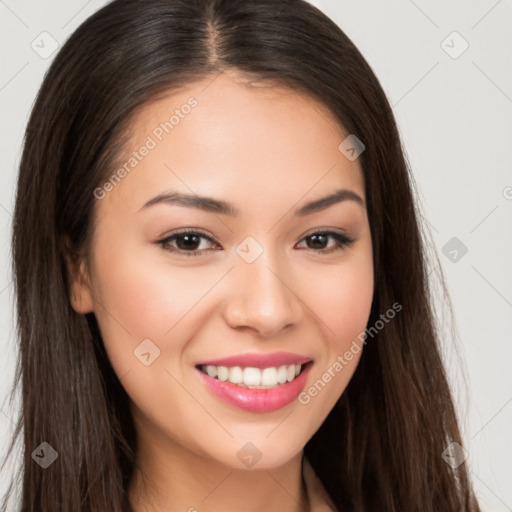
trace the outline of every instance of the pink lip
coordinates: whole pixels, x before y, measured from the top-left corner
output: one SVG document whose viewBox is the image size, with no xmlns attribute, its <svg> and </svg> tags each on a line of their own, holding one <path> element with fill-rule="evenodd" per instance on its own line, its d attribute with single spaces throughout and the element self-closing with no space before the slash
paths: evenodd
<svg viewBox="0 0 512 512">
<path fill-rule="evenodd" d="M 305 385 L 307 377 L 313 363 L 307 363 L 303 368 L 300 374 L 292 381 L 276 387 L 267 389 L 252 389 L 239 386 L 226 381 L 220 381 L 207 375 L 200 370 L 196 369 L 206 386 L 218 397 L 237 408 L 252 412 L 270 412 L 281 408 L 289 404 L 295 400 Z"/>
<path fill-rule="evenodd" d="M 198 362 L 195 366 L 208 365 L 232 367 L 236 366 L 245 367 L 251 367 L 263 369 L 269 367 L 276 367 L 284 365 L 299 364 L 304 364 L 312 360 L 310 357 L 300 355 L 287 352 L 275 352 L 277 353 L 266 354 L 250 353 L 232 356 L 225 358 Z"/>
</svg>

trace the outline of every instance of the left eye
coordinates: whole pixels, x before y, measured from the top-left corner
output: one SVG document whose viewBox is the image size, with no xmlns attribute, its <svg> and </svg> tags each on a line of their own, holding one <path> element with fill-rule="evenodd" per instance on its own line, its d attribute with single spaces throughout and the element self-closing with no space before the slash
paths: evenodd
<svg viewBox="0 0 512 512">
<path fill-rule="evenodd" d="M 164 250 L 189 256 L 193 256 L 202 255 L 205 251 L 212 250 L 219 250 L 220 246 L 208 236 L 200 232 L 194 231 L 187 231 L 174 234 L 157 242 Z M 355 240 L 341 233 L 328 231 L 318 231 L 303 238 L 301 241 L 306 241 L 307 249 L 311 249 L 315 252 L 323 254 L 338 250 L 343 249 L 351 245 Z M 217 246 L 213 249 L 203 248 L 203 250 L 199 250 L 201 243 L 201 239 L 205 240 Z M 328 247 L 328 243 L 329 239 L 334 240 L 334 244 Z M 327 248 L 323 247 L 327 244 Z"/>
<path fill-rule="evenodd" d="M 325 231 L 327 232 L 318 231 L 303 238 L 303 240 L 309 240 L 308 248 L 312 249 L 320 249 L 314 252 L 327 253 L 346 248 L 354 242 L 354 239 L 340 233 Z M 335 241 L 334 245 L 329 248 L 324 248 L 323 246 L 330 238 Z M 319 248 L 318 245 L 322 246 Z"/>
</svg>

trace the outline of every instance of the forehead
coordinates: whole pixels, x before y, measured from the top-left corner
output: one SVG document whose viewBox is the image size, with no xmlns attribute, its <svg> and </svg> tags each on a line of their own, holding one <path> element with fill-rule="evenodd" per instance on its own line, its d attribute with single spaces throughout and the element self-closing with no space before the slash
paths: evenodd
<svg viewBox="0 0 512 512">
<path fill-rule="evenodd" d="M 136 211 L 151 196 L 169 189 L 221 197 L 239 205 L 240 210 L 251 205 L 261 207 L 284 201 L 294 203 L 307 194 L 313 197 L 340 187 L 350 188 L 364 197 L 364 183 L 359 161 L 349 161 L 337 148 L 347 134 L 326 106 L 303 93 L 280 86 L 262 86 L 258 84 L 248 87 L 232 74 L 222 73 L 171 92 L 161 99 L 144 105 L 131 119 L 127 128 L 130 139 L 119 159 L 118 165 L 127 171 L 102 203 L 102 207 L 119 204 Z"/>
</svg>

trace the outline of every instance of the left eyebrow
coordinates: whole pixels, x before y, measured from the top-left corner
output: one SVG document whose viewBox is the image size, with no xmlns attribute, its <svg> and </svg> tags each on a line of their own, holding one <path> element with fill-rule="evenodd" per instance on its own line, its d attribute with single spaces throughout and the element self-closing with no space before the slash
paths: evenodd
<svg viewBox="0 0 512 512">
<path fill-rule="evenodd" d="M 171 205 L 175 204 L 179 206 L 200 209 L 207 212 L 235 216 L 240 214 L 239 210 L 227 202 L 204 196 L 185 194 L 171 191 L 156 196 L 145 203 L 140 210 L 145 209 L 153 205 L 162 203 Z M 304 205 L 294 212 L 295 216 L 302 217 L 326 209 L 334 204 L 349 200 L 355 202 L 366 209 L 365 201 L 356 193 L 347 189 L 341 189 L 328 196 L 312 201 Z"/>
<path fill-rule="evenodd" d="M 363 208 L 366 208 L 365 201 L 356 193 L 347 189 L 341 189 L 330 195 L 325 197 L 308 203 L 295 211 L 295 216 L 305 216 L 312 213 L 324 210 L 333 205 L 340 202 L 349 200 L 354 201 Z"/>
</svg>

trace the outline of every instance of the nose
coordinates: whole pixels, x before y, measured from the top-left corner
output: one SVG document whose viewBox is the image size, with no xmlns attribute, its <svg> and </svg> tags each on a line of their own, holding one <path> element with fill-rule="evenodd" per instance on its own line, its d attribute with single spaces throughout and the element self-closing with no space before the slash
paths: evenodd
<svg viewBox="0 0 512 512">
<path fill-rule="evenodd" d="M 239 259 L 232 272 L 232 290 L 229 301 L 224 311 L 225 320 L 230 327 L 240 330 L 253 330 L 263 337 L 275 336 L 282 330 L 289 328 L 298 323 L 302 311 L 301 300 L 294 292 L 291 272 L 285 272 L 285 265 L 277 266 L 276 260 L 264 257 L 264 253 L 251 264 Z"/>
</svg>

